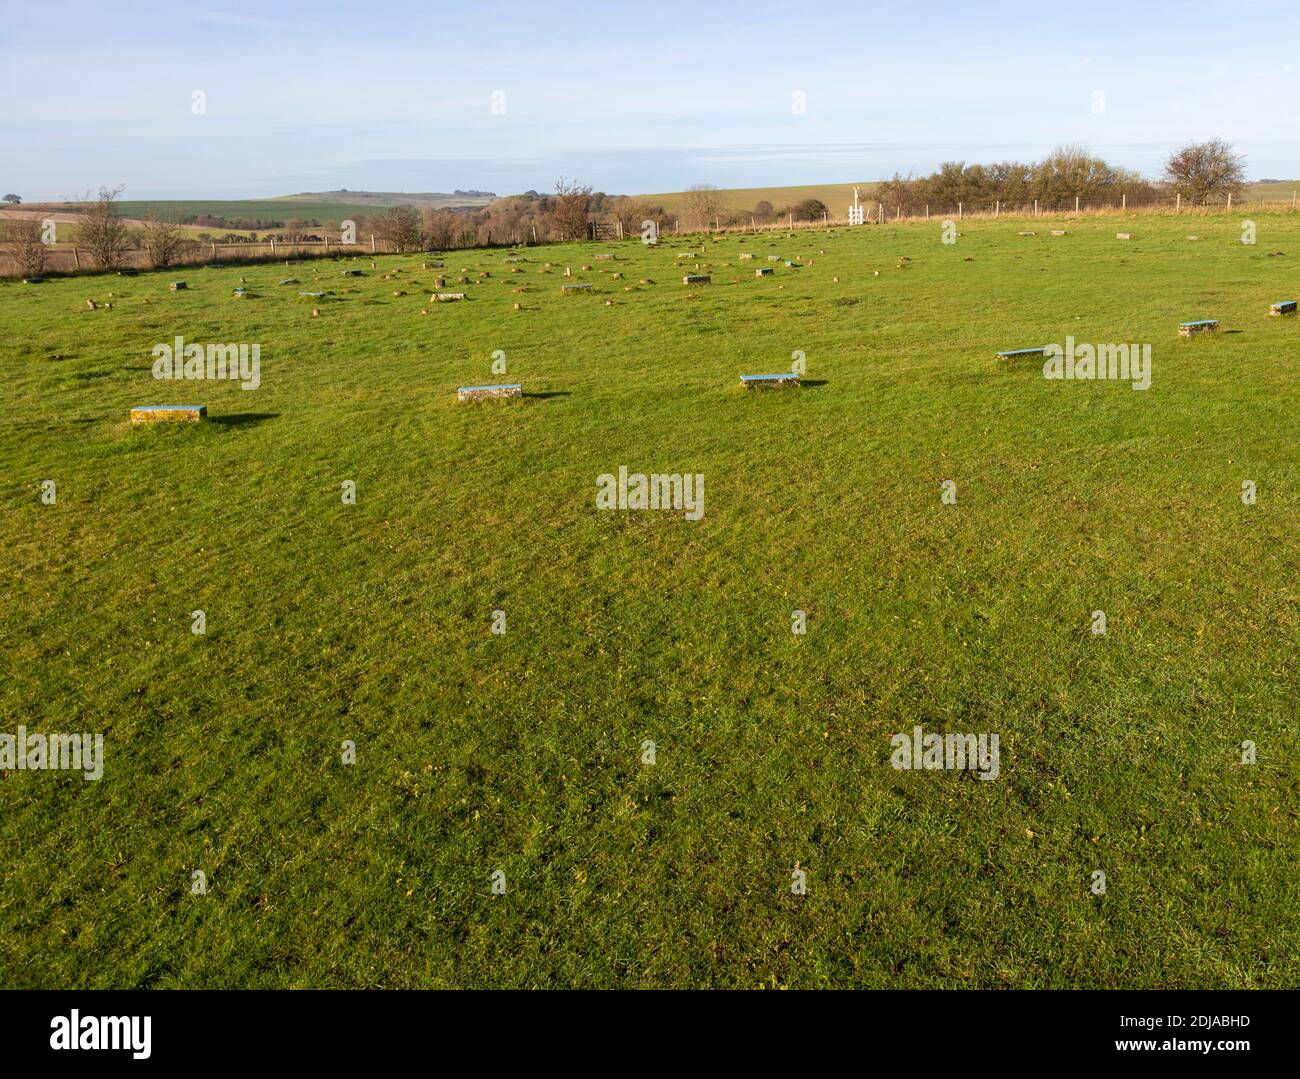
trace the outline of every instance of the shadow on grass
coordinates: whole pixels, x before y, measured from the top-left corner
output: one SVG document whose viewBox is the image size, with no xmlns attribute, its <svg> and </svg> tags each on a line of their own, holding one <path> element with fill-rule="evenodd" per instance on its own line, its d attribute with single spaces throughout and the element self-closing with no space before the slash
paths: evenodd
<svg viewBox="0 0 1300 1079">
<path fill-rule="evenodd" d="M 276 413 L 243 413 L 238 414 L 215 416 L 209 416 L 207 422 L 218 425 L 234 427 L 254 426 L 264 421 L 278 418 L 280 414 Z"/>
<path fill-rule="evenodd" d="M 559 397 L 564 397 L 571 396 L 571 391 L 548 391 L 546 392 L 539 392 L 523 393 L 522 396 L 528 399 L 533 399 L 544 400 Z"/>
<path fill-rule="evenodd" d="M 823 379 L 819 380 L 801 379 L 800 382 L 800 388 L 817 388 L 822 387 L 828 384 L 828 380 Z"/>
</svg>

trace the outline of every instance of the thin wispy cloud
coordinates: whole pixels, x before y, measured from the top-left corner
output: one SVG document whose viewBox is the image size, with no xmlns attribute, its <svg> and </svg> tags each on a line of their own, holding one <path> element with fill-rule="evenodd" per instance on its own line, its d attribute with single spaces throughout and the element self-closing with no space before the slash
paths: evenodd
<svg viewBox="0 0 1300 1079">
<path fill-rule="evenodd" d="M 675 190 L 697 182 L 758 186 L 865 178 L 936 167 L 942 160 L 1040 156 L 1062 142 L 1114 149 L 1116 163 L 1152 174 L 1170 148 L 1187 139 L 1223 135 L 1245 153 L 1253 175 L 1300 174 L 1300 136 L 1280 102 L 1297 99 L 1300 77 L 1288 38 L 1275 32 L 1279 8 L 1267 2 L 1234 11 L 1232 34 L 1206 34 L 1203 26 L 1220 3 L 1189 4 L 1176 22 L 1157 11 L 1100 0 L 1082 21 L 1077 12 L 1025 11 L 1022 5 L 941 3 L 923 19 L 907 9 L 879 11 L 837 1 L 815 10 L 789 4 L 711 4 L 706 27 L 695 4 L 670 0 L 654 10 L 617 0 L 572 21 L 540 19 L 532 3 L 484 3 L 452 21 L 426 5 L 394 0 L 376 18 L 357 20 L 356 4 L 322 0 L 294 19 L 249 8 L 173 8 L 128 0 L 109 24 L 90 0 L 15 7 L 0 39 L 0 128 L 11 162 L 6 183 L 35 198 L 112 181 L 141 197 L 270 195 L 295 185 L 352 186 L 390 161 L 406 175 L 423 166 L 419 189 L 484 188 L 512 191 L 551 186 L 557 169 L 607 191 Z M 1100 116 L 1091 108 L 1095 92 L 1104 91 L 1108 107 Z M 191 109 L 195 92 L 204 94 L 205 112 Z M 796 92 L 807 102 L 802 114 L 791 110 Z"/>
</svg>

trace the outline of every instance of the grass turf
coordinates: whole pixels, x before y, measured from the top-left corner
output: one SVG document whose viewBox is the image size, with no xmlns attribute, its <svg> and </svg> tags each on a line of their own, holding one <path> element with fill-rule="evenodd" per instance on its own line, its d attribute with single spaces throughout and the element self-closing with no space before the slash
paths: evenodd
<svg viewBox="0 0 1300 1079">
<path fill-rule="evenodd" d="M 104 731 L 105 775 L 17 771 L 0 777 L 0 983 L 13 986 L 1286 986 L 1300 976 L 1296 714 L 1299 322 L 1267 316 L 1268 303 L 1300 294 L 1300 217 L 1258 215 L 1259 244 L 1243 247 L 1236 217 L 971 221 L 945 246 L 938 224 L 614 246 L 530 249 L 514 275 L 502 252 L 451 252 L 438 272 L 415 256 L 353 261 L 363 278 L 325 262 L 0 284 L 0 395 L 3 731 Z M 1152 343 L 1153 385 L 1044 381 L 1038 360 L 997 362 L 995 351 L 1065 340 Z M 152 380 L 150 347 L 180 335 L 190 342 L 260 342 L 262 387 Z M 596 476 L 619 469 L 705 474 L 705 517 L 595 509 Z M 891 733 L 998 731 L 1001 778 L 890 768 Z M 130 428 L 131 405 L 206 403 L 205 424 Z M 787 369 L 794 349 L 808 357 L 804 389 L 746 393 L 736 376 Z M 457 404 L 456 386 L 519 381 L 524 400 Z M 1179 321 L 1221 318 L 1218 335 L 1179 340 Z M 468 302 L 429 303 L 437 273 Z M 683 287 L 690 249 L 713 284 Z M 593 282 L 593 295 L 560 296 L 568 280 Z M 807 871 L 808 895 L 791 894 L 794 867 Z M 808 612 L 808 633 L 791 634 L 791 610 Z M 1242 740 L 1258 744 L 1258 764 L 1241 765 Z M 957 482 L 957 505 L 940 503 L 942 481 Z M 53 507 L 38 498 L 45 478 L 59 484 Z M 1258 504 L 1242 505 L 1244 479 L 1258 483 Z"/>
</svg>

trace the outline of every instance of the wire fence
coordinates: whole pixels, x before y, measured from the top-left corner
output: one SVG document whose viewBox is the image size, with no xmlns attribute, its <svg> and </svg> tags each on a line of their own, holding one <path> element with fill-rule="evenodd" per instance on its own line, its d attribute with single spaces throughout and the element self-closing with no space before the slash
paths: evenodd
<svg viewBox="0 0 1300 1079">
<path fill-rule="evenodd" d="M 1192 204 L 1177 195 L 1084 197 L 1050 200 L 1003 201 L 982 199 L 970 202 L 959 201 L 948 204 L 892 204 L 877 200 L 863 203 L 863 226 L 931 220 L 948 220 L 1115 215 L 1138 213 L 1200 216 L 1273 212 L 1300 212 L 1300 189 L 1287 200 L 1227 200 L 1218 203 Z M 712 226 L 675 221 L 670 232 L 674 234 L 757 232 L 851 226 L 848 215 L 838 216 L 828 212 L 820 219 L 797 221 L 792 215 L 764 222 L 751 218 L 749 222 L 716 223 Z"/>
</svg>

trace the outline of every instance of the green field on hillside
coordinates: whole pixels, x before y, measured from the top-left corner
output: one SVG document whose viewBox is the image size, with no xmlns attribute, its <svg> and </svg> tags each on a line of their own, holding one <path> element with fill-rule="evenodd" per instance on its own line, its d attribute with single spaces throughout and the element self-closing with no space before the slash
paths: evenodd
<svg viewBox="0 0 1300 1079">
<path fill-rule="evenodd" d="M 843 218 L 852 202 L 854 183 L 842 184 L 819 184 L 757 188 L 719 189 L 716 193 L 725 209 L 736 213 L 752 210 L 759 201 L 769 201 L 777 211 L 809 198 L 814 198 L 824 202 L 833 214 Z M 652 205 L 661 205 L 669 212 L 683 212 L 689 192 L 673 192 L 635 196 Z M 877 186 L 876 182 L 863 182 L 858 184 L 860 200 L 867 202 Z"/>
<path fill-rule="evenodd" d="M 232 220 L 276 220 L 286 222 L 293 219 L 316 220 L 325 223 L 375 215 L 390 206 L 401 204 L 438 209 L 458 209 L 477 208 L 488 204 L 491 199 L 468 196 L 449 196 L 434 197 L 417 194 L 355 192 L 350 194 L 334 193 L 292 195 L 265 199 L 123 200 L 118 204 L 119 212 L 126 218 L 142 219 L 154 211 L 166 219 L 180 220 L 193 215 L 210 215 Z M 51 204 L 57 209 L 64 204 Z"/>
<path fill-rule="evenodd" d="M 438 271 L 414 255 L 1 284 L 0 503 L 4 732 L 103 732 L 104 775 L 10 769 L 0 775 L 0 983 L 15 987 L 453 986 L 1280 987 L 1300 982 L 1300 672 L 1300 319 L 1268 317 L 1270 303 L 1300 295 L 1300 215 L 1258 214 L 1258 244 L 1245 246 L 1237 216 L 971 221 L 946 245 L 937 223 L 602 245 L 452 252 Z M 1151 383 L 1045 380 L 1040 359 L 997 360 L 996 351 L 1065 342 L 1151 344 Z M 176 339 L 260 345 L 260 386 L 153 379 L 154 347 Z M 894 734 L 997 733 L 999 775 L 892 768 Z M 704 476 L 704 512 L 597 508 L 598 478 L 620 471 Z M 205 423 L 131 427 L 132 405 L 206 403 Z M 738 375 L 785 371 L 805 357 L 802 388 L 745 391 Z M 457 386 L 522 382 L 524 398 L 458 404 Z M 1180 321 L 1219 318 L 1218 334 L 1179 338 Z M 437 273 L 465 302 L 430 303 Z"/>
</svg>

